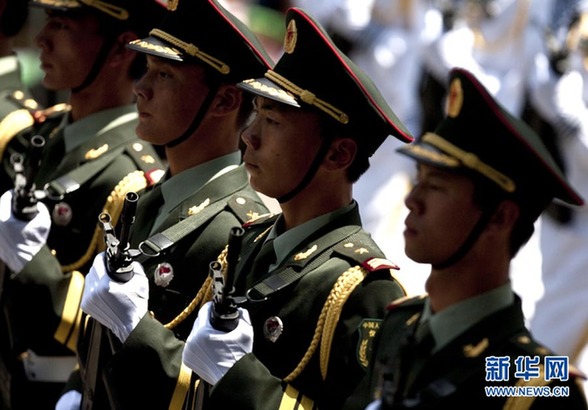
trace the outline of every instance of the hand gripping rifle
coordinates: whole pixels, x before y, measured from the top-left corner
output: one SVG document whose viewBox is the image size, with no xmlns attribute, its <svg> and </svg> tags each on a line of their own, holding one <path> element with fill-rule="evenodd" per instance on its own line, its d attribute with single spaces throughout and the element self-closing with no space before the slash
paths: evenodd
<svg viewBox="0 0 588 410">
<path fill-rule="evenodd" d="M 109 330 L 105 328 L 97 321 L 90 321 L 87 330 L 88 334 L 87 351 L 82 349 L 83 354 L 80 368 L 85 382 L 81 405 L 81 410 L 90 410 L 96 408 L 107 408 L 110 404 L 110 394 L 101 376 L 102 369 L 106 366 L 107 359 L 103 355 L 110 357 L 117 350 L 121 343 Z M 117 282 L 128 282 L 133 276 L 132 262 L 141 254 L 138 250 L 130 249 L 129 237 L 132 225 L 134 221 L 139 195 L 131 191 L 126 193 L 119 222 L 120 230 L 118 238 L 111 222 L 111 215 L 105 211 L 99 215 L 98 220 L 102 227 L 104 241 L 106 246 L 105 255 L 105 263 L 108 275 Z M 78 349 L 78 354 L 82 353 Z"/>
<path fill-rule="evenodd" d="M 231 229 L 229 236 L 228 249 L 226 260 L 226 277 L 223 277 L 221 265 L 218 261 L 211 262 L 209 267 L 211 276 L 213 280 L 213 306 L 210 319 L 211 324 L 215 329 L 230 332 L 237 326 L 239 315 L 235 301 L 233 297 L 234 293 L 235 267 L 238 261 L 242 243 L 244 231 L 242 227 L 235 227 Z"/>
<path fill-rule="evenodd" d="M 131 227 L 134 222 L 138 198 L 138 194 L 134 192 L 128 192 L 125 197 L 123 208 L 120 219 L 120 236 L 117 238 L 115 231 L 111 223 L 111 217 L 106 211 L 100 214 L 98 219 L 102 226 L 106 248 L 105 254 L 107 271 L 110 277 L 119 282 L 127 282 L 133 277 L 132 263 L 141 253 L 135 249 L 130 249 L 129 238 Z"/>
<path fill-rule="evenodd" d="M 12 154 L 10 159 L 15 173 L 15 180 L 14 193 L 12 203 L 12 213 L 19 219 L 25 221 L 30 221 L 35 217 L 38 211 L 37 206 L 38 198 L 35 191 L 36 187 L 34 181 L 41 165 L 41 157 L 43 149 L 45 145 L 45 138 L 40 135 L 35 135 L 31 138 L 30 145 L 26 161 L 20 153 Z"/>
</svg>

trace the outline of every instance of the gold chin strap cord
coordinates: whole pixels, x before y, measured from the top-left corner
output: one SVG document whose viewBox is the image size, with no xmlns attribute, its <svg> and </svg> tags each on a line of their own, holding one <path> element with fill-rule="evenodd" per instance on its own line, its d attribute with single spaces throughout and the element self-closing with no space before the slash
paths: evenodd
<svg viewBox="0 0 588 410">
<path fill-rule="evenodd" d="M 334 118 L 339 122 L 346 125 L 349 121 L 349 118 L 347 114 L 327 102 L 317 98 L 315 94 L 307 90 L 301 88 L 297 86 L 290 81 L 279 74 L 269 69 L 265 74 L 266 77 L 293 94 L 299 97 L 304 103 L 315 106 Z"/>
<path fill-rule="evenodd" d="M 149 34 L 155 36 L 181 49 L 188 54 L 199 59 L 213 67 L 221 73 L 227 75 L 230 71 L 230 67 L 225 63 L 203 52 L 197 47 L 191 43 L 187 43 L 159 29 L 153 29 Z"/>
<path fill-rule="evenodd" d="M 87 6 L 95 8 L 119 20 L 128 20 L 129 14 L 127 10 L 123 8 L 119 7 L 107 2 L 99 0 L 78 0 L 83 4 Z"/>
<path fill-rule="evenodd" d="M 432 133 L 427 133 L 422 137 L 422 141 L 440 149 L 450 155 L 456 158 L 466 167 L 474 170 L 484 175 L 497 184 L 507 192 L 511 193 L 515 191 L 516 185 L 513 180 L 502 173 L 481 161 L 476 155 L 462 150 L 436 134 Z"/>
</svg>

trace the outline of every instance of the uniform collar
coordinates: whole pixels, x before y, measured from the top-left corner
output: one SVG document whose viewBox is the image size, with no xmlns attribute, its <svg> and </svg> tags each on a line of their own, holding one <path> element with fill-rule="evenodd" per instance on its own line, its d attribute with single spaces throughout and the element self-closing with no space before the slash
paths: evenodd
<svg viewBox="0 0 588 410">
<path fill-rule="evenodd" d="M 267 240 L 274 239 L 274 248 L 276 255 L 276 263 L 269 268 L 271 269 L 280 265 L 301 243 L 325 226 L 342 215 L 350 211 L 356 207 L 356 202 L 354 201 L 348 205 L 310 220 L 285 232 L 278 234 L 283 226 L 283 217 L 281 214 L 272 227 L 266 239 Z"/>
<path fill-rule="evenodd" d="M 64 127 L 64 134 L 65 152 L 69 153 L 79 146 L 93 138 L 96 138 L 112 129 L 120 126 L 137 118 L 136 108 L 134 104 L 130 104 L 101 111 L 90 115 L 74 122 L 69 122 L 69 115 L 65 116 L 62 124 Z"/>
<path fill-rule="evenodd" d="M 515 299 L 510 282 L 499 287 L 455 304 L 437 313 L 432 314 L 429 299 L 425 300 L 425 305 L 420 322 L 423 323 L 428 322 L 432 334 L 435 340 L 435 346 L 434 351 L 438 351 L 448 344 L 461 334 L 488 316 L 504 308 L 513 304 Z"/>
</svg>

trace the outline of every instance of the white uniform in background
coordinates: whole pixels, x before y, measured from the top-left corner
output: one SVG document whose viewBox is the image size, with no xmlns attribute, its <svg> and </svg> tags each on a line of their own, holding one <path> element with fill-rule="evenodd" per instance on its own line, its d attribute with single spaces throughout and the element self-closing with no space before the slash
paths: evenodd
<svg viewBox="0 0 588 410">
<path fill-rule="evenodd" d="M 571 221 L 566 224 L 559 223 L 548 215 L 543 215 L 541 225 L 541 247 L 543 258 L 542 280 L 544 291 L 543 295 L 536 303 L 530 326 L 535 337 L 559 354 L 568 355 L 573 363 L 584 373 L 588 373 L 588 308 L 586 302 L 588 295 L 588 209 L 586 205 L 580 208 L 574 208 Z M 567 179 L 586 201 L 588 197 L 588 60 L 576 49 L 571 56 L 569 70 L 553 83 L 552 89 L 542 93 L 543 97 L 551 95 L 552 99 L 542 98 L 545 114 L 558 132 L 559 145 L 564 159 Z M 588 41 L 588 13 L 580 20 L 581 36 Z M 588 382 L 584 382 L 584 390 L 588 395 Z"/>
</svg>

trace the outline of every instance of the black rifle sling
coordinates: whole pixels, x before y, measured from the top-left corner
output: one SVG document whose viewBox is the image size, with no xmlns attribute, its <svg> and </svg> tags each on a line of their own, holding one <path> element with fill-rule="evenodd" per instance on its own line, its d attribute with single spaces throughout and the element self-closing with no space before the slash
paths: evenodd
<svg viewBox="0 0 588 410">
<path fill-rule="evenodd" d="M 260 302 L 265 300 L 275 293 L 283 289 L 297 281 L 311 271 L 325 263 L 332 255 L 335 251 L 335 246 L 344 241 L 352 241 L 366 235 L 360 232 L 361 227 L 352 225 L 339 228 L 331 232 L 325 237 L 321 238 L 321 249 L 299 263 L 290 263 L 279 268 L 268 277 L 252 287 L 247 292 L 247 300 L 250 302 Z"/>
<path fill-rule="evenodd" d="M 165 252 L 185 237 L 196 230 L 227 207 L 228 200 L 220 200 L 206 207 L 199 212 L 190 216 L 171 226 L 162 232 L 157 233 L 153 235 L 139 244 L 139 249 L 142 255 L 136 261 L 143 262 L 151 257 L 156 257 Z"/>
<path fill-rule="evenodd" d="M 65 195 L 74 192 L 87 182 L 90 179 L 105 168 L 117 157 L 124 151 L 124 147 L 118 149 L 114 149 L 92 161 L 87 162 L 71 171 L 49 182 L 45 185 L 45 189 L 50 198 L 61 198 Z"/>
</svg>

